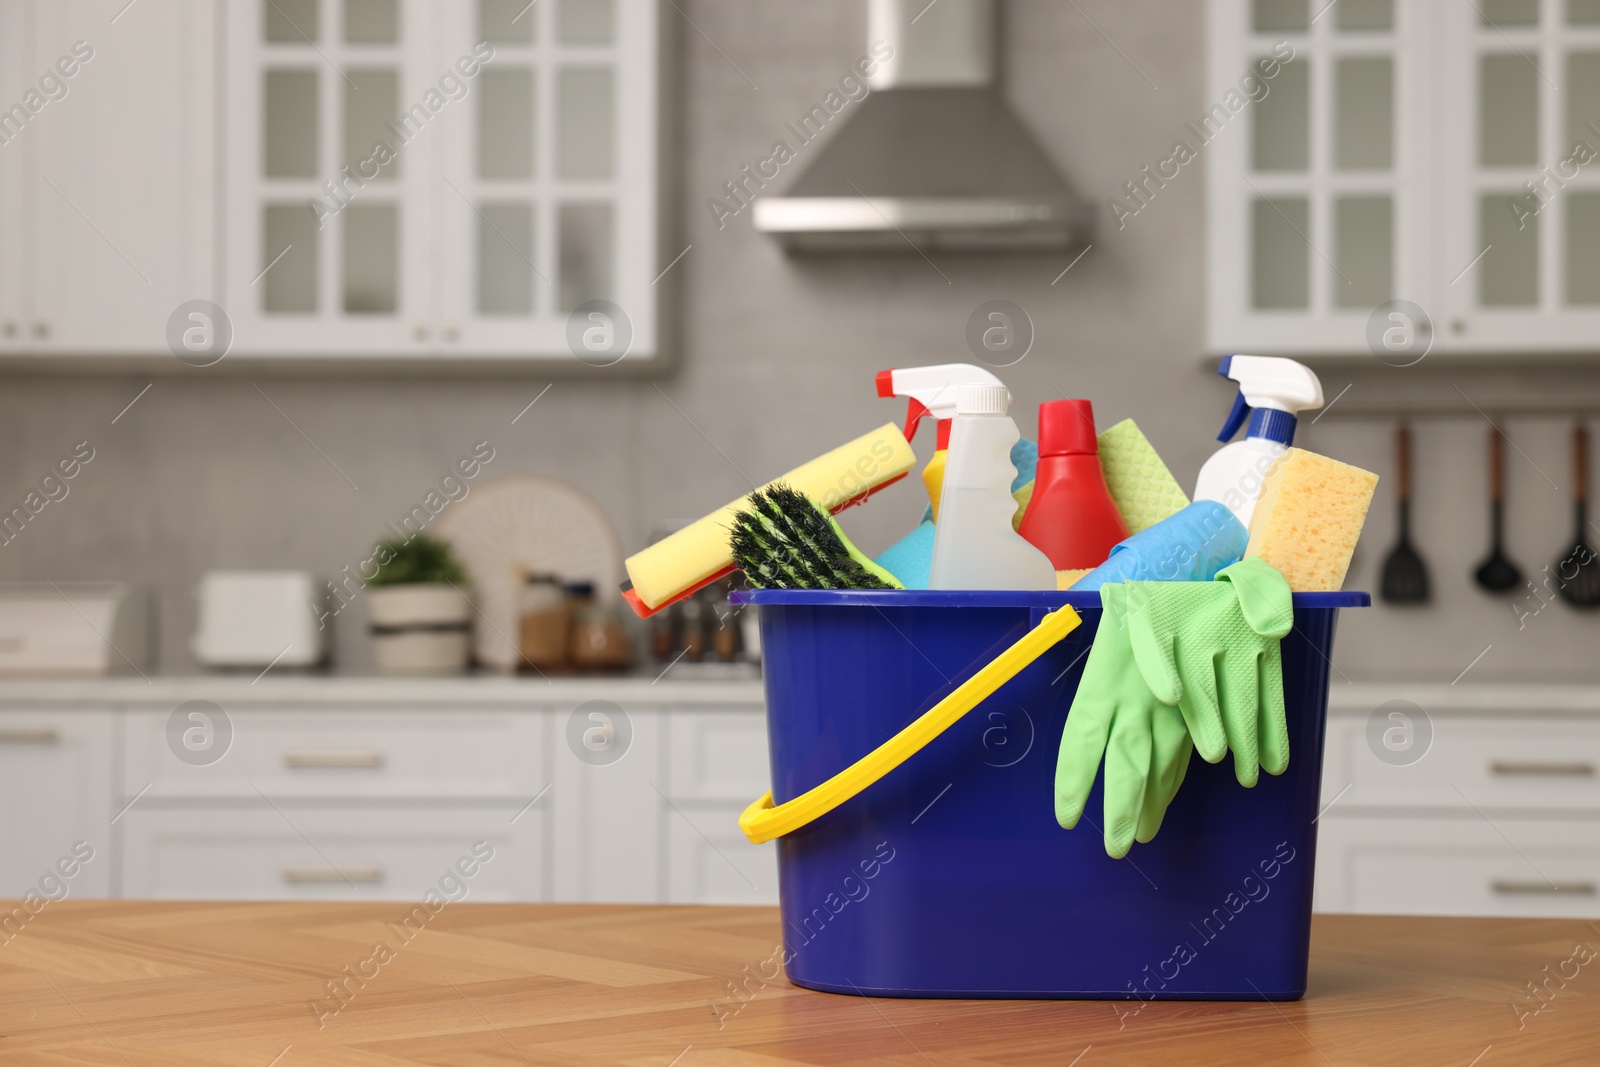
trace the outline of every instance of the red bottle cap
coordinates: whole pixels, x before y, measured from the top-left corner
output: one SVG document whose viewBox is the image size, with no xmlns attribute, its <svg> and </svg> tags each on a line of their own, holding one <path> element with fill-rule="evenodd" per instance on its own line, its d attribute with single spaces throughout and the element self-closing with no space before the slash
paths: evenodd
<svg viewBox="0 0 1600 1067">
<path fill-rule="evenodd" d="M 1098 451 L 1092 404 L 1088 399 L 1064 399 L 1041 403 L 1039 409 L 1038 447 L 1040 457 L 1080 454 L 1095 455 Z"/>
</svg>

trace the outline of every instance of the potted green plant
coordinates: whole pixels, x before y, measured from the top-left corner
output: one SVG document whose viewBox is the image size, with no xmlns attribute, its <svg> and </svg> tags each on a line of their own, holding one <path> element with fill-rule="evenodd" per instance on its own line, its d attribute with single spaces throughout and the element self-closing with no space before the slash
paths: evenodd
<svg viewBox="0 0 1600 1067">
<path fill-rule="evenodd" d="M 469 660 L 472 608 L 465 591 L 469 580 L 466 570 L 447 541 L 420 532 L 405 540 L 391 539 L 379 542 L 373 550 L 378 573 L 367 581 L 368 616 L 375 663 L 380 672 L 395 674 L 438 674 L 462 672 Z"/>
</svg>

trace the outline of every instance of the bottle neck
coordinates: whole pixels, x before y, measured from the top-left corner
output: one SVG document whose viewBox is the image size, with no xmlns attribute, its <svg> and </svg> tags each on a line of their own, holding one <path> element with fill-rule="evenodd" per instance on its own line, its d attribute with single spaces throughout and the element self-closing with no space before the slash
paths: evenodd
<svg viewBox="0 0 1600 1067">
<path fill-rule="evenodd" d="M 1286 447 L 1292 445 L 1297 425 L 1297 418 L 1293 413 L 1275 409 L 1261 407 L 1252 409 L 1247 430 L 1247 438 L 1265 439 L 1279 443 Z"/>
</svg>

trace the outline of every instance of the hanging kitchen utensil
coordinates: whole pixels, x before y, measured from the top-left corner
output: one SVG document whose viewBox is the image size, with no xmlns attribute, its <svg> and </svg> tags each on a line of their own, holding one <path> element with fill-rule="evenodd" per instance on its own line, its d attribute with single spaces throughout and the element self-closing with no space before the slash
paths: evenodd
<svg viewBox="0 0 1600 1067">
<path fill-rule="evenodd" d="M 1398 540 L 1383 564 L 1380 587 L 1380 599 L 1393 604 L 1415 604 L 1427 602 L 1431 594 L 1426 564 L 1410 542 L 1411 442 L 1409 426 L 1401 422 L 1396 429 L 1397 511 Z"/>
<path fill-rule="evenodd" d="M 1588 528 L 1587 500 L 1588 484 L 1588 436 L 1585 424 L 1581 420 L 1574 426 L 1572 459 L 1575 529 L 1573 545 L 1557 560 L 1553 567 L 1559 593 L 1572 606 L 1582 609 L 1600 608 L 1600 560 L 1587 538 Z"/>
<path fill-rule="evenodd" d="M 1503 542 L 1504 478 L 1504 440 L 1500 430 L 1491 426 L 1488 435 L 1490 478 L 1490 507 L 1491 547 L 1489 556 L 1479 565 L 1474 574 L 1477 584 L 1487 592 L 1500 593 L 1523 585 L 1524 577 L 1519 567 L 1505 554 Z"/>
</svg>

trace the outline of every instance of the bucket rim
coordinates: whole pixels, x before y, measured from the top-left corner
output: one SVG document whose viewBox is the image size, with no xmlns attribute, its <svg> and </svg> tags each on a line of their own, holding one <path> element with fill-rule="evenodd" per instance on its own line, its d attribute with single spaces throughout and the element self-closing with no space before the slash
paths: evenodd
<svg viewBox="0 0 1600 1067">
<path fill-rule="evenodd" d="M 730 602 L 737 604 L 765 605 L 891 607 L 1009 607 L 1053 609 L 1068 605 L 1078 609 L 1099 609 L 1101 605 L 1098 591 L 978 590 L 809 590 L 755 589 L 730 592 Z M 1294 608 L 1325 608 L 1370 607 L 1371 594 L 1364 591 L 1336 591 L 1332 592 L 1297 592 L 1292 594 Z"/>
</svg>

